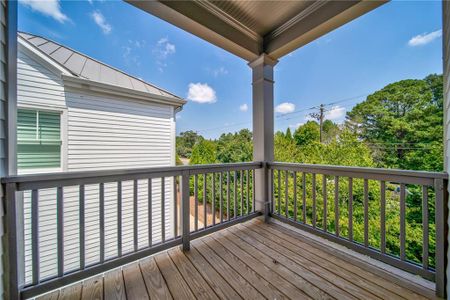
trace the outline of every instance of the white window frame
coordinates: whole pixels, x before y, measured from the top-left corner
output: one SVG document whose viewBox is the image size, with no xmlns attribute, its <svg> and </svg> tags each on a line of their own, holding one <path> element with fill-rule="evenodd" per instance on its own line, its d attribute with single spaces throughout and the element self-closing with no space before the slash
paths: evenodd
<svg viewBox="0 0 450 300">
<path fill-rule="evenodd" d="M 67 171 L 67 134 L 67 117 L 68 113 L 66 108 L 35 105 L 20 104 L 17 108 L 17 112 L 21 109 L 28 110 L 42 111 L 56 113 L 60 113 L 60 136 L 61 140 L 60 157 L 60 167 L 56 168 L 48 168 L 26 169 L 17 169 L 18 175 L 29 174 L 54 173 Z"/>
</svg>

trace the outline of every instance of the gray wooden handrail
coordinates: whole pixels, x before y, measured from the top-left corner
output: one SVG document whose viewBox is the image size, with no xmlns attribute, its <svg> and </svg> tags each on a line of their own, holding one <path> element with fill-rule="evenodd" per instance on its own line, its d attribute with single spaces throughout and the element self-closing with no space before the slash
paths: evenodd
<svg viewBox="0 0 450 300">
<path fill-rule="evenodd" d="M 190 175 L 214 172 L 222 172 L 253 169 L 263 167 L 263 162 L 249 162 L 247 163 L 214 164 L 162 167 L 127 169 L 100 171 L 66 172 L 23 175 L 19 175 L 4 177 L 1 180 L 2 184 L 13 183 L 17 184 L 17 191 L 75 185 L 84 184 L 95 184 L 105 182 L 131 180 L 147 178 L 155 178 L 175 176 L 179 176 L 184 172 L 188 172 Z"/>
</svg>

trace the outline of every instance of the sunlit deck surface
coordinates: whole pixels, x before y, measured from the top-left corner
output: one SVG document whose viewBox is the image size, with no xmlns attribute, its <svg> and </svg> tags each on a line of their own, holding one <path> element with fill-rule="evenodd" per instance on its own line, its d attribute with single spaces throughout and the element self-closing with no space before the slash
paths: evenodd
<svg viewBox="0 0 450 300">
<path fill-rule="evenodd" d="M 348 255 L 320 242 L 297 230 L 276 224 L 266 224 L 257 219 L 221 231 L 191 242 L 191 251 L 184 253 L 177 247 L 140 261 L 73 285 L 43 296 L 37 299 L 425 299 L 424 295 L 432 297 L 434 291 L 414 287 L 405 279 L 396 278 L 387 271 L 367 263 L 354 256 Z"/>
</svg>

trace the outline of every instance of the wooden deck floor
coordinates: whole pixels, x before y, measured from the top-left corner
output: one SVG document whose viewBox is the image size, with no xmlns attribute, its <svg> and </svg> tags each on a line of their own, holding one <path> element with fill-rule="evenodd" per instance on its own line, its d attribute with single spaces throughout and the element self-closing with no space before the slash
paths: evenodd
<svg viewBox="0 0 450 300">
<path fill-rule="evenodd" d="M 108 273 L 45 295 L 38 299 L 199 299 L 424 299 L 424 297 L 368 269 L 351 264 L 303 238 L 296 232 L 276 224 L 265 224 L 258 220 L 252 220 L 192 242 L 192 250 L 184 254 L 179 248 L 172 249 Z"/>
</svg>

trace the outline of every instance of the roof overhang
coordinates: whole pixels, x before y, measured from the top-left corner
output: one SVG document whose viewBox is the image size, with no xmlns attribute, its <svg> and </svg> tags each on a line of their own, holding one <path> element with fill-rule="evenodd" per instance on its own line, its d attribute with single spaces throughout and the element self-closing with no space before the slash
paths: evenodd
<svg viewBox="0 0 450 300">
<path fill-rule="evenodd" d="M 174 106 L 177 110 L 181 110 L 182 106 L 188 101 L 175 97 L 171 97 L 160 95 L 152 94 L 122 87 L 98 82 L 82 78 L 77 77 L 70 75 L 61 75 L 64 82 L 64 87 L 83 91 L 85 92 L 87 91 L 96 93 L 105 94 L 126 99 L 130 99 L 135 100 L 142 101 L 164 105 Z"/>
<path fill-rule="evenodd" d="M 277 59 L 354 19 L 370 11 L 387 2 L 389 0 L 352 0 L 280 1 L 218 1 L 212 0 L 172 1 L 160 1 L 124 0 L 135 6 L 230 52 L 248 61 L 252 61 L 264 53 L 272 58 Z"/>
</svg>

